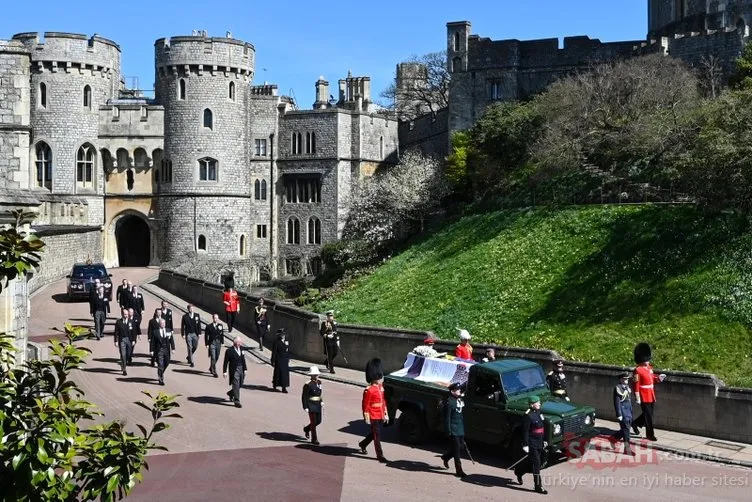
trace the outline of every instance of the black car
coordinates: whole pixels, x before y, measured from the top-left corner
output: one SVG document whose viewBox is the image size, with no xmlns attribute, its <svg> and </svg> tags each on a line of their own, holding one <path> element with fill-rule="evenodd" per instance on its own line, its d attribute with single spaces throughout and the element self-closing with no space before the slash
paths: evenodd
<svg viewBox="0 0 752 502">
<path fill-rule="evenodd" d="M 67 295 L 70 300 L 83 298 L 88 299 L 90 291 L 94 284 L 97 278 L 105 289 L 105 293 L 110 301 L 112 300 L 112 274 L 109 274 L 103 263 L 81 263 L 73 265 L 70 273 L 66 277 L 68 278 Z"/>
</svg>

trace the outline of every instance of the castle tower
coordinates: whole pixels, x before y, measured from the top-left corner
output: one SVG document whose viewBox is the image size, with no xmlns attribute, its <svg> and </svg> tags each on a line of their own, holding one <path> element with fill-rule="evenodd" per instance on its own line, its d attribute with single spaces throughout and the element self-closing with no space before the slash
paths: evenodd
<svg viewBox="0 0 752 502">
<path fill-rule="evenodd" d="M 46 32 L 42 41 L 37 33 L 16 34 L 13 39 L 22 43 L 31 52 L 31 69 L 30 108 L 31 126 L 34 132 L 30 166 L 34 171 L 30 186 L 54 193 L 76 196 L 88 202 L 88 224 L 97 225 L 103 222 L 103 181 L 101 156 L 98 143 L 99 107 L 114 96 L 120 87 L 121 55 L 118 45 L 107 39 L 98 36 L 53 32 Z M 41 177 L 36 174 L 36 163 L 51 167 L 42 169 Z"/>
<path fill-rule="evenodd" d="M 0 101 L 0 157 L 0 188 L 5 190 L 28 189 L 31 173 L 29 169 L 30 121 L 29 101 L 30 87 L 29 73 L 30 69 L 30 52 L 18 41 L 0 41 L 0 95 L 5 96 Z"/>
<path fill-rule="evenodd" d="M 467 71 L 468 63 L 468 40 L 471 30 L 471 23 L 468 21 L 460 21 L 458 22 L 451 22 L 447 23 L 447 69 L 451 73 Z"/>
<path fill-rule="evenodd" d="M 231 38 L 209 38 L 202 31 L 191 35 L 157 40 L 155 44 L 156 66 L 156 98 L 164 107 L 164 159 L 172 165 L 172 181 L 160 187 L 159 212 L 162 223 L 161 260 L 172 260 L 196 252 L 223 259 L 240 259 L 244 253 L 250 236 L 251 185 L 248 161 L 250 150 L 246 125 L 250 83 L 254 73 L 255 51 L 253 45 Z"/>
</svg>

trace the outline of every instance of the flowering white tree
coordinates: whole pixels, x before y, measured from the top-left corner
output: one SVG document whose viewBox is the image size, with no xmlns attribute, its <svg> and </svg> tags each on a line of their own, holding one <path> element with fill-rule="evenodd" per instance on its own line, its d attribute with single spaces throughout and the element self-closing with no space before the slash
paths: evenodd
<svg viewBox="0 0 752 502">
<path fill-rule="evenodd" d="M 346 251 L 352 256 L 356 256 L 365 261 L 369 261 L 381 254 L 389 245 L 399 240 L 418 225 L 421 233 L 424 229 L 425 218 L 437 210 L 440 206 L 442 200 L 449 192 L 440 161 L 417 152 L 410 151 L 403 155 L 399 164 L 384 172 L 359 181 L 353 188 L 349 203 L 349 214 L 343 233 L 343 241 L 348 244 Z"/>
</svg>

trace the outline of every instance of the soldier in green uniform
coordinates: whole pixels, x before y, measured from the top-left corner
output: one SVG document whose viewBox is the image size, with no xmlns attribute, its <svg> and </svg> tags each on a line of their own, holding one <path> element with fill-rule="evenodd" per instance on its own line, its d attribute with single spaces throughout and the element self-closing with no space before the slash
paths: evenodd
<svg viewBox="0 0 752 502">
<path fill-rule="evenodd" d="M 447 399 L 444 408 L 444 418 L 446 430 L 450 437 L 451 443 L 451 447 L 449 451 L 442 455 L 442 458 L 445 468 L 449 469 L 449 459 L 453 457 L 456 471 L 456 476 L 462 478 L 467 477 L 462 468 L 460 455 L 464 442 L 464 418 L 463 416 L 464 402 L 461 396 L 462 384 L 455 382 L 449 386 L 450 395 Z"/>
</svg>

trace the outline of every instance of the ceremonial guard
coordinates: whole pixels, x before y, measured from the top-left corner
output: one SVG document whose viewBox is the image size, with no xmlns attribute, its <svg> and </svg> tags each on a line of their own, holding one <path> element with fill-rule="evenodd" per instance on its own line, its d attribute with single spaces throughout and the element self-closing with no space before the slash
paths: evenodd
<svg viewBox="0 0 752 502">
<path fill-rule="evenodd" d="M 267 311 L 264 299 L 260 297 L 258 304 L 255 308 L 255 318 L 259 347 L 262 352 L 264 348 L 264 341 L 270 327 L 268 320 Z"/>
<path fill-rule="evenodd" d="M 558 359 L 553 361 L 553 370 L 549 372 L 546 379 L 550 390 L 554 396 L 565 399 L 567 401 L 571 401 L 567 394 L 567 385 L 566 376 L 564 372 L 564 365 L 563 360 Z"/>
<path fill-rule="evenodd" d="M 473 349 L 469 342 L 471 337 L 468 331 L 464 329 L 457 328 L 459 331 L 460 340 L 461 340 L 460 344 L 456 346 L 455 351 L 455 357 L 461 359 L 469 360 L 473 361 L 472 357 Z"/>
<path fill-rule="evenodd" d="M 388 423 L 388 417 L 386 401 L 382 385 L 384 376 L 380 358 L 375 358 L 368 361 L 365 370 L 366 381 L 370 384 L 363 393 L 362 404 L 362 410 L 365 422 L 370 425 L 370 432 L 359 444 L 362 453 L 367 454 L 367 446 L 373 441 L 377 458 L 379 462 L 384 463 L 388 462 L 383 453 L 380 441 L 381 426 Z"/>
<path fill-rule="evenodd" d="M 237 313 L 240 311 L 240 303 L 237 291 L 230 287 L 223 295 L 223 302 L 225 306 L 228 328 L 228 333 L 232 333 L 236 320 Z"/>
<path fill-rule="evenodd" d="M 449 390 L 450 394 L 444 405 L 444 422 L 446 430 L 450 437 L 451 443 L 451 449 L 441 456 L 445 468 L 449 469 L 449 459 L 454 458 L 455 469 L 457 477 L 463 478 L 467 476 L 464 472 L 461 463 L 461 453 L 464 442 L 464 423 L 463 410 L 465 405 L 461 396 L 462 392 L 462 384 L 456 382 L 449 385 Z"/>
<path fill-rule="evenodd" d="M 191 368 L 194 367 L 193 356 L 197 349 L 198 345 L 198 338 L 201 333 L 200 315 L 194 311 L 193 305 L 187 304 L 187 313 L 183 315 L 181 321 L 181 333 L 186 342 L 187 350 L 187 360 Z"/>
<path fill-rule="evenodd" d="M 216 368 L 216 363 L 218 359 L 224 339 L 223 325 L 219 322 L 219 318 L 218 314 L 213 314 L 212 319 L 212 323 L 207 325 L 205 332 L 205 344 L 208 349 L 210 360 L 210 365 L 209 372 L 216 378 L 218 378 L 218 374 Z"/>
<path fill-rule="evenodd" d="M 116 295 L 116 299 L 121 309 L 128 308 L 130 307 L 130 290 L 127 279 L 123 279 L 122 284 L 117 288 Z"/>
<path fill-rule="evenodd" d="M 302 404 L 304 411 L 308 414 L 309 424 L 303 428 L 306 439 L 310 438 L 313 445 L 320 445 L 317 436 L 317 426 L 321 424 L 323 407 L 322 392 L 321 384 L 319 380 L 320 371 L 317 366 L 312 366 L 307 374 L 311 380 L 304 385 L 302 391 Z"/>
<path fill-rule="evenodd" d="M 640 406 L 642 413 L 632 424 L 632 429 L 636 434 L 640 434 L 639 427 L 646 426 L 646 438 L 652 441 L 656 441 L 653 423 L 654 406 L 656 399 L 654 388 L 654 384 L 661 382 L 666 378 L 666 374 L 655 375 L 650 362 L 652 355 L 651 347 L 646 343 L 638 343 L 634 350 L 634 360 L 637 365 L 633 373 L 633 390 L 636 401 Z"/>
<path fill-rule="evenodd" d="M 540 412 L 541 405 L 539 396 L 530 396 L 528 400 L 530 406 L 523 418 L 522 425 L 523 443 L 523 451 L 525 452 L 527 459 L 516 466 L 514 470 L 519 484 L 522 485 L 522 478 L 524 474 L 530 472 L 533 474 L 535 491 L 545 495 L 548 491 L 543 488 L 540 474 L 541 466 L 546 462 L 546 452 L 545 448 L 548 446 L 544 439 L 545 430 L 544 425 L 544 419 Z"/>
<path fill-rule="evenodd" d="M 100 340 L 103 335 L 107 315 L 110 311 L 110 306 L 108 298 L 105 294 L 103 286 L 99 286 L 98 290 L 94 292 L 94 296 L 90 301 L 90 311 L 94 318 L 95 336 L 97 340 Z"/>
<path fill-rule="evenodd" d="M 633 417 L 631 400 L 632 394 L 629 383 L 630 377 L 630 372 L 624 372 L 619 375 L 619 383 L 614 387 L 613 398 L 615 413 L 620 426 L 620 430 L 611 436 L 611 442 L 614 443 L 622 438 L 624 444 L 624 449 L 623 453 L 626 455 L 634 455 L 630 446 L 630 429 Z"/>
<path fill-rule="evenodd" d="M 277 330 L 277 336 L 271 348 L 271 361 L 273 368 L 272 386 L 275 391 L 277 387 L 281 387 L 283 393 L 288 393 L 287 389 L 290 385 L 289 370 L 289 342 L 286 338 L 286 331 L 281 328 Z"/>
<path fill-rule="evenodd" d="M 324 351 L 326 358 L 326 365 L 328 370 L 333 374 L 335 373 L 333 362 L 334 358 L 338 355 L 339 347 L 338 323 L 334 318 L 334 311 L 332 309 L 326 313 L 326 318 L 322 323 L 320 329 L 320 333 L 322 337 L 324 345 Z"/>
<path fill-rule="evenodd" d="M 158 327 L 156 331 L 152 333 L 152 346 L 157 362 L 159 385 L 164 385 L 164 373 L 170 363 L 171 357 L 171 353 L 175 348 L 175 344 L 172 332 L 167 330 L 165 320 L 160 318 Z"/>
<path fill-rule="evenodd" d="M 122 309 L 121 311 L 122 317 L 116 321 L 114 335 L 114 345 L 119 349 L 122 374 L 127 375 L 126 367 L 131 357 L 134 342 L 134 335 L 132 330 L 131 321 L 128 315 L 128 310 Z"/>
<path fill-rule="evenodd" d="M 150 360 L 150 364 L 152 367 L 155 366 L 156 360 L 156 352 L 154 346 L 153 334 L 160 330 L 160 321 L 162 318 L 161 313 L 161 309 L 157 308 L 154 312 L 153 318 L 150 319 L 147 326 L 147 339 L 149 346 L 149 351 L 151 355 Z"/>
<path fill-rule="evenodd" d="M 228 366 L 230 375 L 229 380 L 231 388 L 227 393 L 228 397 L 234 402 L 235 407 L 241 408 L 240 397 L 240 389 L 243 384 L 244 379 L 247 369 L 245 358 L 242 353 L 242 341 L 240 337 L 236 337 L 233 341 L 233 346 L 226 349 L 223 365 L 223 376 L 228 377 Z"/>
</svg>

